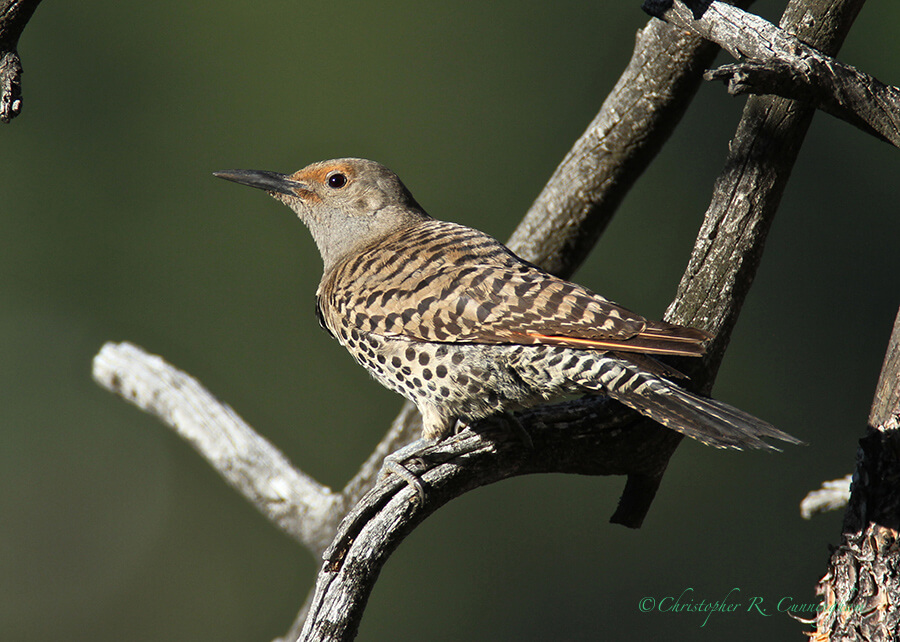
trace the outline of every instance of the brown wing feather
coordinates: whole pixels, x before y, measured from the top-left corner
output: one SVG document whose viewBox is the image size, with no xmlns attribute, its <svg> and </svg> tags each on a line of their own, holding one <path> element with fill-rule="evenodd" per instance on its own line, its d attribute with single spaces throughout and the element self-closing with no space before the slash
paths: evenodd
<svg viewBox="0 0 900 642">
<path fill-rule="evenodd" d="M 419 340 L 479 343 L 551 344 L 587 349 L 666 355 L 701 355 L 706 335 L 699 331 L 660 322 L 652 322 L 578 285 L 559 279 L 516 257 L 502 244 L 478 231 L 453 224 L 431 220 L 396 234 L 348 260 L 324 277 L 320 289 L 320 303 L 327 328 L 338 333 L 342 326 L 385 335 L 403 336 Z"/>
</svg>

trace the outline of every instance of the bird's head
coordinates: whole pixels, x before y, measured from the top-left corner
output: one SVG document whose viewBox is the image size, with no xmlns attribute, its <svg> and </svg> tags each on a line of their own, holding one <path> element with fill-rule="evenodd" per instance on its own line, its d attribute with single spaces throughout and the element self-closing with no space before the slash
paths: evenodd
<svg viewBox="0 0 900 642">
<path fill-rule="evenodd" d="M 215 172 L 215 176 L 238 183 L 262 189 L 294 210 L 310 231 L 322 256 L 326 273 L 343 258 L 368 246 L 398 230 L 428 218 L 396 174 L 378 163 L 366 159 L 344 158 L 315 163 L 289 175 L 263 170 L 234 170 Z"/>
</svg>

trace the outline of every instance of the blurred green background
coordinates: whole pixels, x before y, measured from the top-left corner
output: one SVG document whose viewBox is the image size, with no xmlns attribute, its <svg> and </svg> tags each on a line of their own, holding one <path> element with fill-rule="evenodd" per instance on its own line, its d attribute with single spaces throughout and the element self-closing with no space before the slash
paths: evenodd
<svg viewBox="0 0 900 642">
<path fill-rule="evenodd" d="M 24 61 L 24 113 L 0 133 L 0 640 L 165 640 L 268 641 L 286 630 L 312 584 L 317 564 L 232 491 L 191 449 L 156 421 L 92 384 L 90 360 L 106 340 L 131 340 L 193 374 L 319 481 L 339 487 L 355 472 L 400 406 L 317 327 L 312 307 L 321 261 L 306 231 L 287 209 L 257 192 L 215 180 L 211 171 L 236 167 L 292 171 L 315 160 L 348 155 L 375 158 L 396 170 L 431 214 L 474 226 L 505 239 L 570 146 L 596 112 L 630 55 L 636 30 L 647 21 L 635 2 L 308 3 L 304 2 L 106 2 L 41 4 L 19 45 Z M 693 639 L 800 639 L 804 626 L 774 610 L 779 598 L 808 603 L 841 527 L 839 513 L 802 522 L 797 505 L 807 491 L 851 471 L 900 295 L 899 151 L 819 113 L 807 138 L 714 393 L 811 443 L 779 454 L 720 452 L 687 440 L 674 458 L 649 517 L 639 532 L 608 524 L 624 479 L 546 476 L 518 479 L 479 490 L 448 505 L 409 537 L 384 570 L 362 623 L 360 639 L 496 640 Z M 672 297 L 745 99 L 728 97 L 720 85 L 705 85 L 673 139 L 635 189 L 576 280 L 646 315 L 659 317 Z M 895 46 L 900 5 L 885 0 L 869 2 L 839 56 L 889 83 L 900 84 L 900 57 Z M 770 617 L 747 611 L 703 616 L 639 611 L 640 598 L 674 596 L 693 588 L 695 599 L 720 600 L 732 589 L 731 603 L 762 596 Z M 755 9 L 776 21 L 784 3 L 770 0 Z"/>
</svg>

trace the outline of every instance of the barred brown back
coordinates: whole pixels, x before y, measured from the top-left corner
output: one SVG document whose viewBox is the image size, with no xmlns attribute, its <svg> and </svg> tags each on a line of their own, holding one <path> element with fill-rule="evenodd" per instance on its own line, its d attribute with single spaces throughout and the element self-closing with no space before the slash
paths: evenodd
<svg viewBox="0 0 900 642">
<path fill-rule="evenodd" d="M 707 335 L 695 330 L 647 320 L 578 285 L 559 279 L 516 257 L 503 244 L 476 230 L 451 223 L 429 219 L 380 240 L 341 264 L 324 279 L 319 293 L 326 322 L 335 326 L 335 319 L 348 318 L 354 327 L 386 336 L 405 337 L 421 341 L 564 345 L 586 349 L 699 356 Z"/>
</svg>

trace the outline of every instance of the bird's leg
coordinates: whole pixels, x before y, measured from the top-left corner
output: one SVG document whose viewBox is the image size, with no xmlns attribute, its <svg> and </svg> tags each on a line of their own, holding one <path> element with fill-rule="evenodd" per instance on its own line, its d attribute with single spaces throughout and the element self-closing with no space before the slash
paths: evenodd
<svg viewBox="0 0 900 642">
<path fill-rule="evenodd" d="M 403 462 L 411 459 L 416 459 L 424 463 L 421 451 L 429 445 L 434 444 L 453 434 L 453 427 L 456 423 L 456 419 L 441 413 L 437 406 L 429 404 L 423 404 L 418 406 L 423 420 L 423 437 L 385 457 L 380 474 L 381 480 L 392 472 L 404 480 L 415 489 L 421 505 L 425 503 L 425 489 L 422 480 L 407 467 Z"/>
<path fill-rule="evenodd" d="M 531 436 L 513 412 L 505 411 L 503 415 L 507 422 L 507 426 L 512 430 L 528 450 L 533 450 L 534 446 Z"/>
<path fill-rule="evenodd" d="M 432 444 L 435 440 L 420 438 L 385 457 L 379 475 L 381 481 L 392 473 L 408 483 L 416 492 L 420 505 L 424 505 L 426 497 L 424 484 L 421 479 L 403 464 L 408 460 L 418 460 L 422 463 L 423 459 L 419 452 L 425 447 Z"/>
<path fill-rule="evenodd" d="M 500 429 L 512 434 L 529 450 L 534 448 L 533 442 L 530 435 L 513 412 L 509 411 L 504 411 L 481 420 L 488 425 L 493 424 L 500 427 Z M 460 422 L 457 426 L 456 432 L 457 434 L 461 431 L 472 426 Z"/>
<path fill-rule="evenodd" d="M 430 439 L 426 437 L 416 440 L 384 458 L 379 477 L 381 481 L 393 473 L 409 484 L 415 490 L 420 503 L 424 505 L 426 497 L 425 486 L 420 476 L 413 472 L 407 465 L 411 462 L 416 462 L 416 467 L 426 468 L 431 464 L 444 463 L 432 454 L 422 453 L 429 447 L 449 439 L 459 442 L 449 452 L 442 455 L 445 462 L 482 448 L 484 444 L 482 435 L 477 441 L 460 436 L 458 434 L 470 426 L 456 419 L 452 420 L 453 428 L 442 436 Z M 534 447 L 530 437 L 516 417 L 510 413 L 504 413 L 495 417 L 508 433 L 510 427 L 528 448 Z"/>
</svg>

